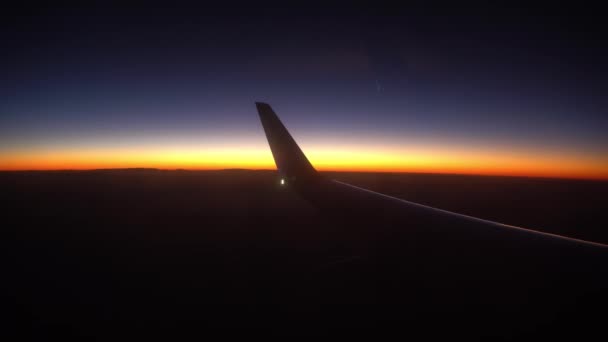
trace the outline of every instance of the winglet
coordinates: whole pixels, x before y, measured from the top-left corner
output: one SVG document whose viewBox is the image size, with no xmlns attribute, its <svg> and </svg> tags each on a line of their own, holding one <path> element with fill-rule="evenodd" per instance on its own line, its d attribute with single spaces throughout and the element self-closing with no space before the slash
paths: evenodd
<svg viewBox="0 0 608 342">
<path fill-rule="evenodd" d="M 300 183 L 299 181 L 309 180 L 317 178 L 318 174 L 283 124 L 268 103 L 256 102 L 256 107 L 278 170 L 282 177 L 286 179 L 288 183 Z"/>
</svg>

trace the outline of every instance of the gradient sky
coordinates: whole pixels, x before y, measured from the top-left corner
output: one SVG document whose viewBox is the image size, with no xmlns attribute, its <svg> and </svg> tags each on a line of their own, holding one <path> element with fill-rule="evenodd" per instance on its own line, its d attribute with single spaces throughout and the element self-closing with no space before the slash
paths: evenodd
<svg viewBox="0 0 608 342">
<path fill-rule="evenodd" d="M 275 168 L 255 110 L 254 101 L 266 101 L 272 105 L 314 165 L 323 170 L 410 171 L 608 179 L 608 56 L 602 16 L 593 17 L 594 9 L 561 9 L 419 8 L 191 8 L 149 7 L 135 8 L 25 8 L 6 11 L 0 27 L 3 47 L 0 83 L 0 170 L 146 167 L 199 169 L 236 168 Z"/>
</svg>

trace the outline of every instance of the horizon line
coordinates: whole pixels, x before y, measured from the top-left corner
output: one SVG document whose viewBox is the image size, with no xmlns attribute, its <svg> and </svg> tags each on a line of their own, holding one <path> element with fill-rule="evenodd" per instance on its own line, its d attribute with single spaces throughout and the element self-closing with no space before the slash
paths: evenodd
<svg viewBox="0 0 608 342">
<path fill-rule="evenodd" d="M 575 177 L 561 176 L 535 175 L 488 173 L 473 173 L 441 172 L 404 171 L 396 170 L 354 170 L 318 170 L 318 172 L 325 173 L 325 172 L 334 173 L 369 173 L 392 174 L 411 174 L 468 176 L 481 177 L 499 177 L 522 178 L 544 179 L 563 180 L 598 181 L 608 181 L 608 177 L 604 178 L 594 177 Z M 147 167 L 117 167 L 115 168 L 76 168 L 54 169 L 0 169 L 0 172 L 70 172 L 105 171 L 150 170 L 161 171 L 229 171 L 233 170 L 254 171 L 276 171 L 276 168 L 183 168 L 169 168 Z"/>
</svg>

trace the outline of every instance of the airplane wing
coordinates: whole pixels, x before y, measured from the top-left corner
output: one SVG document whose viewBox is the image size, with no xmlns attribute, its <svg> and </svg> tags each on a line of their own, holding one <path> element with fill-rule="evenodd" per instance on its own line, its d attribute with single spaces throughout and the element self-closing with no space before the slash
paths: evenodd
<svg viewBox="0 0 608 342">
<path fill-rule="evenodd" d="M 435 208 L 411 202 L 365 189 L 339 181 L 326 179 L 319 174 L 314 168 L 276 114 L 268 104 L 257 102 L 256 106 L 278 170 L 285 184 L 294 187 L 302 196 L 319 208 L 334 214 L 346 213 L 348 212 L 369 215 L 378 214 L 392 219 L 401 218 L 406 220 L 412 233 L 430 233 L 440 238 L 454 234 L 471 234 L 469 238 L 485 242 L 499 241 L 502 246 L 508 241 L 524 239 L 528 243 L 567 248 L 598 250 L 605 251 L 606 245 L 503 224 Z M 427 225 L 424 220 L 431 220 L 432 232 L 420 231 L 414 226 Z M 450 228 L 438 228 L 445 225 Z"/>
<path fill-rule="evenodd" d="M 345 222 L 348 229 L 343 235 L 343 241 L 356 240 L 354 254 L 372 263 L 375 276 L 389 283 L 405 284 L 410 289 L 416 282 L 417 300 L 394 291 L 380 296 L 390 305 L 411 305 L 416 301 L 423 312 L 429 303 L 440 303 L 441 311 L 452 310 L 466 316 L 458 307 L 474 307 L 478 309 L 474 318 L 499 329 L 516 317 L 528 316 L 529 321 L 541 321 L 540 316 L 562 312 L 559 306 L 579 309 L 593 307 L 608 285 L 608 246 L 601 244 L 503 224 L 418 204 L 327 178 L 316 171 L 268 103 L 257 102 L 256 106 L 279 173 L 286 187 L 291 188 L 329 218 L 338 222 Z M 495 314 L 496 320 L 483 316 Z"/>
</svg>

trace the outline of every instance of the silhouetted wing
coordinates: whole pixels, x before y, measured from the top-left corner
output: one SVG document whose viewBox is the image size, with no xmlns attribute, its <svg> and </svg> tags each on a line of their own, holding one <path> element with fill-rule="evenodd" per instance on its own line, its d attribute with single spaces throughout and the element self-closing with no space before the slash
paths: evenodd
<svg viewBox="0 0 608 342">
<path fill-rule="evenodd" d="M 290 181 L 286 184 L 292 186 L 301 195 L 318 208 L 332 214 L 368 217 L 381 216 L 383 220 L 390 219 L 394 228 L 399 221 L 407 225 L 406 231 L 413 235 L 431 237 L 436 241 L 450 239 L 456 237 L 482 241 L 486 244 L 493 241 L 510 249 L 509 242 L 515 243 L 519 242 L 518 247 L 539 243 L 546 247 L 550 245 L 563 248 L 586 248 L 607 250 L 605 245 L 498 223 L 451 212 L 403 200 L 334 180 L 325 179 L 316 171 L 268 103 L 257 102 L 256 106 L 279 173 Z"/>
<path fill-rule="evenodd" d="M 548 323 L 552 334 L 561 335 L 558 329 L 566 327 L 577 334 L 581 331 L 599 331 L 604 326 L 596 312 L 605 308 L 608 283 L 608 246 L 502 224 L 438 209 L 396 198 L 323 177 L 315 170 L 268 104 L 256 103 L 279 172 L 290 181 L 283 185 L 294 190 L 334 222 L 324 241 L 328 249 L 337 248 L 347 261 L 333 264 L 318 280 L 320 291 L 329 291 L 325 288 L 340 288 L 329 297 L 343 298 L 345 293 L 356 292 L 357 296 L 345 298 L 342 305 L 353 305 L 365 297 L 375 303 L 371 310 L 361 309 L 356 311 L 363 321 L 371 317 L 389 321 L 397 317 L 424 322 L 440 322 L 465 331 L 476 331 L 480 336 L 496 334 L 517 335 L 517 331 L 547 333 L 538 327 Z"/>
</svg>

